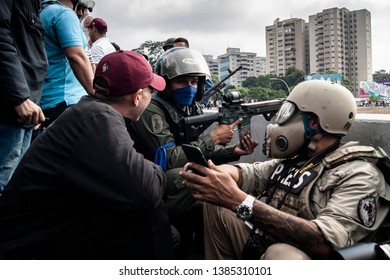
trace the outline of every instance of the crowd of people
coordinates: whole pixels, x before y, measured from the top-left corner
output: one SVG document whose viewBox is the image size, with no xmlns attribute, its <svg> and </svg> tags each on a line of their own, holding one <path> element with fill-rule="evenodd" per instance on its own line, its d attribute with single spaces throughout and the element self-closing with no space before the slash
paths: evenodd
<svg viewBox="0 0 390 280">
<path fill-rule="evenodd" d="M 239 119 L 228 125 L 218 124 L 207 133 L 196 133 L 196 126 L 188 137 L 182 119 L 203 114 L 200 100 L 211 82 L 208 66 L 202 54 L 190 48 L 189 41 L 182 37 L 170 38 L 165 41 L 162 54 L 153 70 L 144 54 L 123 50 L 107 38 L 108 24 L 102 19 L 91 16 L 95 3 L 89 0 L 23 0 L 0 2 L 1 67 L 0 124 L 0 259 L 313 259 L 329 259 L 333 250 L 358 243 L 375 241 L 384 236 L 380 231 L 390 209 L 390 197 L 384 177 L 374 164 L 354 155 L 368 150 L 355 142 L 341 143 L 356 118 L 356 103 L 350 91 L 340 85 L 325 81 L 306 81 L 296 86 L 266 129 L 263 152 L 271 160 L 249 164 L 237 163 L 241 156 L 252 154 L 260 142 L 248 135 L 237 143 L 231 143 Z M 182 148 L 183 143 L 199 147 L 208 160 L 208 167 L 189 162 Z"/>
</svg>

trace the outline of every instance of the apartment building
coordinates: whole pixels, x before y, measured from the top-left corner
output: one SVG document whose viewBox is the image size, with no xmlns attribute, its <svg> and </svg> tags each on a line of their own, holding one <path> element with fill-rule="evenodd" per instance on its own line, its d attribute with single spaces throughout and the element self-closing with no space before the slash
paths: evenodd
<svg viewBox="0 0 390 280">
<path fill-rule="evenodd" d="M 266 59 L 265 57 L 257 57 L 256 53 L 250 52 L 241 52 L 239 48 L 227 48 L 226 53 L 218 56 L 219 63 L 219 67 L 220 79 L 225 77 L 229 74 L 228 69 L 233 70 L 242 65 L 242 69 L 229 79 L 225 82 L 227 87 L 231 85 L 236 87 L 241 86 L 243 82 L 249 77 L 256 77 L 260 75 L 265 75 L 266 71 L 265 63 Z"/>
<path fill-rule="evenodd" d="M 214 59 L 212 55 L 203 55 L 209 67 L 210 73 L 210 74 L 217 75 L 215 76 L 219 77 L 219 61 L 218 59 Z"/>
<path fill-rule="evenodd" d="M 353 93 L 357 98 L 359 93 L 360 81 L 368 81 L 372 80 L 372 52 L 371 29 L 371 17 L 370 12 L 365 9 L 361 10 L 351 11 L 345 8 L 330 8 L 309 17 L 309 32 L 310 72 L 322 73 L 328 71 L 335 71 L 344 75 L 345 78 L 351 82 L 353 89 Z"/>
<path fill-rule="evenodd" d="M 266 26 L 266 53 L 267 61 L 266 65 L 267 73 L 273 74 L 279 76 L 284 76 L 286 71 L 289 67 L 293 66 L 306 72 L 306 56 L 305 33 L 305 22 L 303 19 L 293 18 L 281 21 L 278 17 L 271 26 Z"/>
<path fill-rule="evenodd" d="M 262 57 L 256 56 L 255 59 L 255 67 L 254 69 L 255 73 L 254 73 L 256 77 L 260 76 L 261 75 L 265 75 L 267 74 L 266 61 L 266 57 Z"/>
<path fill-rule="evenodd" d="M 353 94 L 357 97 L 359 96 L 360 81 L 372 81 L 372 51 L 371 28 L 371 15 L 369 11 L 365 9 L 353 11 L 343 8 L 330 8 L 309 17 L 308 24 L 302 19 L 293 18 L 281 21 L 277 18 L 272 26 L 266 26 L 266 39 L 267 73 L 284 76 L 287 69 L 292 66 L 302 70 L 306 73 L 324 73 L 328 71 L 335 71 L 342 74 L 352 85 Z"/>
</svg>

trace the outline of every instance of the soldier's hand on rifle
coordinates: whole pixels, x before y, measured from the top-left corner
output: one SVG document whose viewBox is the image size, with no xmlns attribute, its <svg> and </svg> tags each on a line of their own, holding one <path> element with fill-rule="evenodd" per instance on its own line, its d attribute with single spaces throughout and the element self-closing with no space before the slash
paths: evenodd
<svg viewBox="0 0 390 280">
<path fill-rule="evenodd" d="M 243 139 L 240 143 L 241 144 L 236 145 L 233 152 L 234 154 L 239 156 L 252 154 L 253 153 L 255 148 L 258 146 L 259 142 L 254 139 L 248 135 L 245 135 Z"/>
<path fill-rule="evenodd" d="M 234 135 L 234 131 L 233 131 L 235 126 L 242 122 L 242 121 L 241 117 L 235 121 L 230 124 L 231 125 L 220 124 L 215 127 L 213 131 L 210 132 L 210 136 L 211 136 L 215 144 L 222 144 L 222 145 L 227 143 L 230 142 Z"/>
</svg>

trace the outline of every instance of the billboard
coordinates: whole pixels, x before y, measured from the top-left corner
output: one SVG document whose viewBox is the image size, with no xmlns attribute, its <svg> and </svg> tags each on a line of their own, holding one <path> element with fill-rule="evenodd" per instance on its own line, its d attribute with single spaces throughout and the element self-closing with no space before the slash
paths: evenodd
<svg viewBox="0 0 390 280">
<path fill-rule="evenodd" d="M 360 98 L 367 98 L 371 96 L 375 96 L 381 98 L 389 98 L 390 96 L 390 86 L 385 83 L 371 82 L 367 81 L 363 81 L 361 82 L 360 83 Z"/>
<path fill-rule="evenodd" d="M 340 84 L 342 83 L 342 75 L 341 73 L 325 74 L 319 74 L 315 73 L 317 74 L 313 74 L 305 76 L 305 80 L 313 80 L 311 79 L 318 80 L 324 80 L 329 81 Z"/>
</svg>

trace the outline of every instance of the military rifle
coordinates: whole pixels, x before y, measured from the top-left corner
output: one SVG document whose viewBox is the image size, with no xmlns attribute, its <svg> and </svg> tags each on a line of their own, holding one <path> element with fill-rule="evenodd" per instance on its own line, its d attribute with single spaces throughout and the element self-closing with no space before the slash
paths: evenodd
<svg viewBox="0 0 390 280">
<path fill-rule="evenodd" d="M 206 91 L 204 93 L 200 101 L 201 104 L 205 104 L 206 101 L 212 96 L 216 93 L 221 91 L 223 87 L 225 87 L 226 84 L 224 82 L 235 74 L 240 70 L 242 69 L 242 66 L 240 66 L 235 69 L 236 70 L 230 71 L 232 70 L 228 69 L 229 74 L 220 81 Z"/>
<path fill-rule="evenodd" d="M 218 108 L 218 112 L 212 113 L 207 113 L 200 115 L 187 117 L 182 119 L 181 123 L 184 133 L 184 141 L 189 142 L 194 140 L 212 124 L 217 121 L 220 124 L 230 124 L 241 117 L 242 121 L 238 126 L 239 136 L 240 142 L 245 135 L 251 135 L 250 125 L 251 123 L 251 117 L 257 115 L 263 115 L 266 120 L 270 121 L 280 108 L 285 99 L 277 99 L 252 103 L 245 103 L 241 97 L 241 92 L 236 91 L 221 95 L 223 99 L 222 106 Z"/>
</svg>

